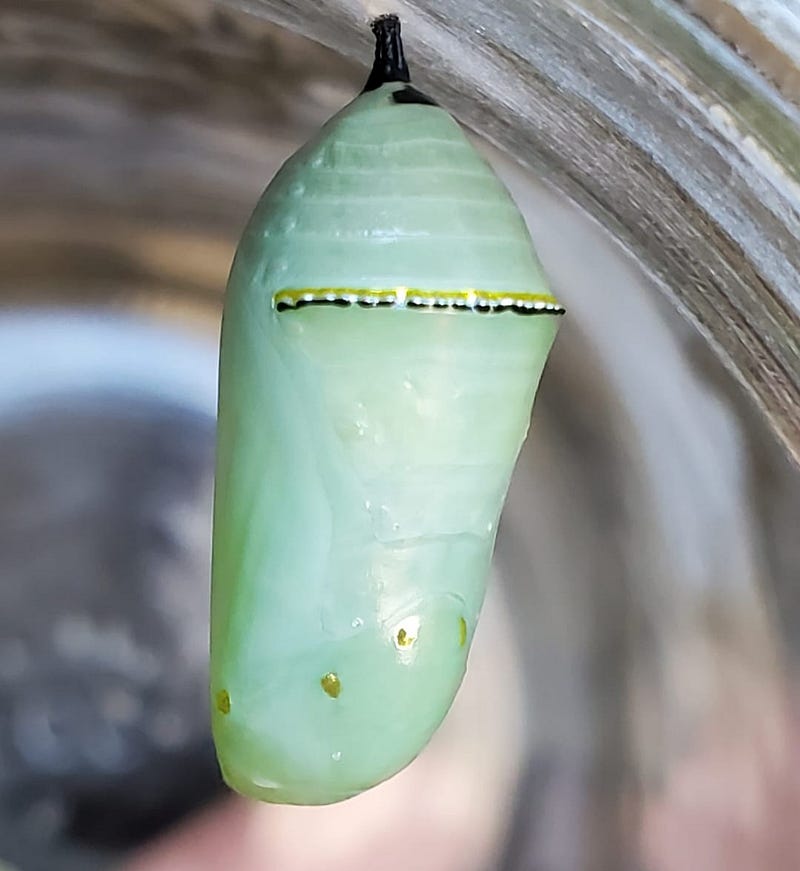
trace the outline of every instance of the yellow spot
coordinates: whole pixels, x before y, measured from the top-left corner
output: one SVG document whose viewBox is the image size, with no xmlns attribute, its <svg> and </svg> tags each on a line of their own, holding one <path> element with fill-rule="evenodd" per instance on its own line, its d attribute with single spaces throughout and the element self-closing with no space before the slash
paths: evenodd
<svg viewBox="0 0 800 871">
<path fill-rule="evenodd" d="M 416 640 L 416 637 L 410 634 L 404 628 L 400 628 L 396 637 L 398 647 L 407 648 L 412 646 Z"/>
<path fill-rule="evenodd" d="M 468 631 L 467 623 L 463 615 L 459 620 L 459 644 L 462 648 L 466 643 Z"/>
<path fill-rule="evenodd" d="M 320 682 L 322 687 L 326 694 L 335 699 L 340 695 L 341 689 L 341 681 L 336 673 L 331 672 L 323 676 Z"/>
<path fill-rule="evenodd" d="M 216 696 L 216 706 L 218 711 L 224 715 L 230 714 L 231 704 L 229 693 L 223 689 L 218 692 Z"/>
</svg>

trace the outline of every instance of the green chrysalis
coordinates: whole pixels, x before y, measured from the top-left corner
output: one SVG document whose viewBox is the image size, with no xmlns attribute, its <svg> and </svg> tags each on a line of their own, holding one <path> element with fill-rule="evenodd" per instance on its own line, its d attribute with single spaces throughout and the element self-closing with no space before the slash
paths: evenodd
<svg viewBox="0 0 800 871">
<path fill-rule="evenodd" d="M 231 788 L 272 803 L 325 804 L 354 796 L 401 770 L 420 752 L 444 718 L 460 685 L 484 594 L 499 515 L 527 428 L 536 389 L 563 310 L 549 293 L 523 219 L 506 190 L 451 116 L 410 85 L 395 15 L 375 20 L 376 63 L 364 91 L 282 167 L 262 197 L 240 242 L 229 281 L 222 328 L 212 584 L 211 681 L 213 732 L 222 772 Z"/>
</svg>

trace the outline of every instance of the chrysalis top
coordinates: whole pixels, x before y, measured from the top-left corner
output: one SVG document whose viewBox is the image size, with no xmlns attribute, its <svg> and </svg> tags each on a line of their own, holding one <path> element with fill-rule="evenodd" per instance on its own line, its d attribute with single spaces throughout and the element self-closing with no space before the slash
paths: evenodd
<svg viewBox="0 0 800 871">
<path fill-rule="evenodd" d="M 264 271 L 256 277 L 265 296 L 284 289 L 327 288 L 387 289 L 399 286 L 422 289 L 500 291 L 512 293 L 547 294 L 546 284 L 523 219 L 505 188 L 467 139 L 457 122 L 439 106 L 414 101 L 421 97 L 411 86 L 395 82 L 363 94 L 325 125 L 319 136 L 294 155 L 279 172 L 259 203 L 243 241 L 240 257 L 248 259 L 256 249 L 263 261 Z"/>
</svg>

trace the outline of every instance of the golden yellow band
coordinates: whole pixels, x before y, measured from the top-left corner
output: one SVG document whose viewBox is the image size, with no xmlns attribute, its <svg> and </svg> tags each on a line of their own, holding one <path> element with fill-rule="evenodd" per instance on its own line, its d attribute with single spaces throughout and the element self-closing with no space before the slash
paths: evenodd
<svg viewBox="0 0 800 871">
<path fill-rule="evenodd" d="M 421 290 L 403 287 L 381 290 L 340 288 L 285 289 L 275 293 L 272 304 L 280 311 L 295 308 L 314 303 L 329 303 L 335 305 L 359 304 L 363 306 L 432 307 L 449 307 L 482 311 L 511 309 L 521 313 L 536 313 L 563 314 L 564 310 L 553 295 L 540 293 L 483 291 L 475 289 L 436 291 Z"/>
</svg>

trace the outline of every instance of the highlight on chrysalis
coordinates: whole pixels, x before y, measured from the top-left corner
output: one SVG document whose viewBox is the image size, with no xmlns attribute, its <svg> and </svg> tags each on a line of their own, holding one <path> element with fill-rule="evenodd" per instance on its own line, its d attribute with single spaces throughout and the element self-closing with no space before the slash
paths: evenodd
<svg viewBox="0 0 800 871">
<path fill-rule="evenodd" d="M 484 595 L 498 521 L 513 468 L 527 431 L 534 395 L 563 310 L 550 293 L 523 219 L 507 191 L 449 114 L 411 84 L 396 15 L 375 20 L 376 60 L 364 90 L 283 166 L 263 194 L 242 237 L 230 275 L 222 326 L 212 577 L 211 700 L 214 739 L 223 776 L 233 789 L 259 800 L 320 805 L 346 799 L 392 776 L 419 755 L 443 719 L 461 683 Z"/>
</svg>

